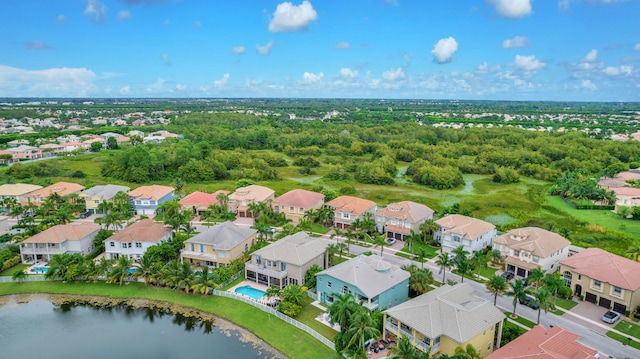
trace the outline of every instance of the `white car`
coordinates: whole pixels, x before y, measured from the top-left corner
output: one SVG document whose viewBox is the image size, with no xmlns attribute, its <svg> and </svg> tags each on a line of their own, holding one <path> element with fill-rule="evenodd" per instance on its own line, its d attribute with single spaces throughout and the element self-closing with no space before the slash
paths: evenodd
<svg viewBox="0 0 640 359">
<path fill-rule="evenodd" d="M 621 318 L 621 315 L 619 313 L 612 311 L 608 311 L 603 315 L 602 320 L 607 323 L 612 324 L 614 323 Z"/>
<path fill-rule="evenodd" d="M 388 238 L 385 240 L 388 246 L 389 245 L 393 245 L 396 241 L 396 239 L 394 238 L 388 237 L 390 238 Z"/>
</svg>

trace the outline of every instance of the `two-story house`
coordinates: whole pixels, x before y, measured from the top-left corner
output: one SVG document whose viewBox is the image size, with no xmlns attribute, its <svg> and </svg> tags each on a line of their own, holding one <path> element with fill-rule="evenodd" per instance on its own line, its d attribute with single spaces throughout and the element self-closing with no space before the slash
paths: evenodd
<svg viewBox="0 0 640 359">
<path fill-rule="evenodd" d="M 37 190 L 44 188 L 38 185 L 17 183 L 18 184 L 6 184 L 0 185 L 0 200 L 9 199 L 14 199 L 18 205 L 27 202 L 26 197 L 30 193 Z"/>
<path fill-rule="evenodd" d="M 257 234 L 257 230 L 250 228 L 239 226 L 231 222 L 224 222 L 211 227 L 203 228 L 201 232 L 190 238 L 184 242 L 184 249 L 180 255 L 181 261 L 187 261 L 193 265 L 215 267 L 228 265 L 234 260 L 241 257 L 244 253 L 248 252 L 255 242 Z"/>
<path fill-rule="evenodd" d="M 380 209 L 375 212 L 375 221 L 378 232 L 385 233 L 388 238 L 394 238 L 398 240 L 404 240 L 404 237 L 410 235 L 412 230 L 416 233 L 420 232 L 419 226 L 426 221 L 433 218 L 433 210 L 425 205 L 410 201 L 402 201 L 404 202 L 391 203 L 385 208 Z"/>
<path fill-rule="evenodd" d="M 568 257 L 570 242 L 566 239 L 558 234 L 536 227 L 525 227 L 511 230 L 493 239 L 494 249 L 499 249 L 505 259 L 506 270 L 513 273 L 517 276 L 525 278 L 529 275 L 530 271 L 538 267 L 543 270 L 549 272 L 556 272 L 560 267 L 558 263 Z"/>
<path fill-rule="evenodd" d="M 86 211 L 93 214 L 99 213 L 98 206 L 104 201 L 111 202 L 115 196 L 118 192 L 122 192 L 126 193 L 131 190 L 128 186 L 113 185 L 109 184 L 107 185 L 101 185 L 95 186 L 86 190 L 79 194 L 80 198 L 84 199 Z"/>
<path fill-rule="evenodd" d="M 38 206 L 42 204 L 51 194 L 55 193 L 61 197 L 74 193 L 79 193 L 86 188 L 81 185 L 76 183 L 64 182 L 58 182 L 51 185 L 31 192 L 25 195 L 24 194 L 25 201 L 23 205 L 30 203 Z"/>
<path fill-rule="evenodd" d="M 139 261 L 149 247 L 159 244 L 172 238 L 172 230 L 160 222 L 154 222 L 152 219 L 148 218 L 136 222 L 109 237 L 105 241 L 105 257 L 108 259 L 117 259 L 121 256 L 125 256 L 135 261 Z"/>
<path fill-rule="evenodd" d="M 478 350 L 478 354 L 483 357 L 491 353 L 494 349 L 494 342 L 496 331 L 500 337 L 505 315 L 489 301 L 484 300 L 476 295 L 472 286 L 467 283 L 460 283 L 453 286 L 445 285 L 384 311 L 383 330 L 383 335 L 386 340 L 399 338 L 404 335 L 408 338 L 412 345 L 424 352 L 430 351 L 432 355 L 440 356 L 445 354 L 453 357 L 456 347 L 466 347 L 468 343 Z M 499 336 L 496 343 L 500 343 Z"/>
<path fill-rule="evenodd" d="M 576 296 L 584 297 L 584 300 L 615 311 L 624 315 L 627 310 L 635 311 L 640 303 L 640 263 L 608 252 L 598 248 L 588 248 L 561 261 L 560 270 L 566 284 L 570 286 Z"/>
<path fill-rule="evenodd" d="M 324 203 L 324 194 L 300 189 L 294 189 L 274 199 L 271 205 L 275 213 L 283 213 L 287 219 L 291 220 L 294 225 L 297 225 L 304 216 L 307 211 L 320 209 Z"/>
<path fill-rule="evenodd" d="M 173 200 L 174 196 L 174 188 L 168 186 L 156 185 L 151 185 L 149 186 L 141 186 L 129 192 L 128 193 L 130 197 L 132 206 L 136 213 L 142 215 L 153 215 L 161 203 Z"/>
<path fill-rule="evenodd" d="M 228 205 L 229 212 L 236 213 L 238 217 L 251 217 L 253 216 L 248 207 L 253 203 L 262 203 L 269 204 L 274 198 L 275 191 L 267 187 L 256 185 L 251 185 L 249 186 L 239 188 L 234 192 L 228 196 L 229 200 Z"/>
<path fill-rule="evenodd" d="M 23 264 L 29 264 L 37 262 L 49 262 L 54 255 L 68 253 L 78 253 L 82 255 L 88 255 L 94 248 L 93 241 L 101 227 L 92 223 L 83 222 L 83 223 L 62 224 L 51 227 L 31 237 L 26 239 L 20 243 L 20 251 L 21 259 Z"/>
<path fill-rule="evenodd" d="M 14 162 L 22 160 L 30 160 L 37 159 L 42 157 L 42 153 L 40 148 L 31 146 L 21 145 L 17 147 L 11 147 L 5 150 L 12 154 L 12 158 Z"/>
<path fill-rule="evenodd" d="M 611 190 L 615 193 L 616 199 L 615 206 L 615 210 L 618 211 L 622 207 L 634 207 L 640 205 L 640 188 L 628 187 L 611 188 Z"/>
<path fill-rule="evenodd" d="M 373 219 L 377 206 L 375 202 L 357 197 L 349 196 L 340 196 L 326 203 L 326 205 L 333 209 L 334 213 L 334 226 L 341 229 L 345 229 L 349 227 L 353 221 L 357 218 L 363 219 L 366 213 L 370 214 Z"/>
<path fill-rule="evenodd" d="M 370 256 L 361 255 L 324 270 L 316 275 L 318 301 L 331 305 L 334 301 L 334 295 L 350 293 L 355 297 L 356 301 L 371 309 L 388 308 L 404 302 L 408 299 L 410 273 L 372 253 Z"/>
<path fill-rule="evenodd" d="M 219 190 L 211 194 L 203 192 L 196 191 L 191 193 L 180 200 L 179 203 L 182 210 L 186 210 L 190 211 L 195 215 L 201 216 L 204 212 L 208 210 L 210 206 L 217 204 L 219 202 L 218 197 L 221 193 L 228 196 L 230 192 L 225 190 Z"/>
<path fill-rule="evenodd" d="M 312 265 L 316 264 L 323 269 L 325 268 L 325 262 L 326 248 L 328 244 L 315 238 L 309 236 L 304 232 L 299 232 L 283 238 L 260 249 L 252 253 L 251 260 L 245 265 L 245 278 L 250 281 L 269 286 L 274 286 L 279 288 L 283 288 L 290 284 L 303 285 L 305 284 L 304 278 L 306 273 Z"/>
<path fill-rule="evenodd" d="M 457 214 L 451 214 L 436 221 L 440 228 L 434 234 L 434 239 L 438 240 L 441 244 L 443 252 L 450 253 L 459 246 L 463 246 L 466 251 L 470 253 L 477 250 L 481 250 L 491 245 L 493 240 L 496 236 L 496 228 L 493 224 L 474 218 Z"/>
</svg>

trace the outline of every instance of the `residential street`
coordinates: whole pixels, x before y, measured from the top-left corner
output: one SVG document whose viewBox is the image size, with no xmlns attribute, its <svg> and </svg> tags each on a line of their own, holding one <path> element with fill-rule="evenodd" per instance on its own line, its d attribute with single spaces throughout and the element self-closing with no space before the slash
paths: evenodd
<svg viewBox="0 0 640 359">
<path fill-rule="evenodd" d="M 557 325 L 581 336 L 580 342 L 599 351 L 602 358 L 640 358 L 640 351 L 607 337 L 605 333 L 613 327 L 598 321 L 589 319 L 570 312 L 561 316 L 542 311 L 540 323 L 546 327 Z M 384 259 L 399 266 L 414 263 L 420 267 L 420 263 L 394 255 L 397 249 L 385 247 L 383 253 Z M 536 323 L 538 312 L 526 306 L 518 304 L 516 310 L 517 315 L 532 321 Z M 478 296 L 492 302 L 494 297 L 486 289 L 484 285 L 471 280 L 464 280 L 474 287 Z M 512 297 L 500 296 L 497 301 L 497 305 L 501 310 L 511 312 L 513 308 Z M 379 254 L 380 248 L 365 248 L 351 244 L 350 249 L 351 254 L 359 254 L 370 251 Z M 424 265 L 431 269 L 436 280 L 441 280 L 442 275 L 432 259 Z M 460 276 L 447 271 L 446 277 L 460 282 Z M 336 238 L 331 239 L 328 235 L 324 235 L 320 238 L 330 243 L 335 243 Z M 394 245 L 400 247 L 402 243 Z"/>
</svg>

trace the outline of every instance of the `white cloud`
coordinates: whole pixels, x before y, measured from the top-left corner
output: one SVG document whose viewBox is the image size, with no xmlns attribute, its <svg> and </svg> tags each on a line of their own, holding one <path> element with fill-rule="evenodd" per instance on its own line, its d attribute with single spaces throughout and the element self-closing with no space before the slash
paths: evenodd
<svg viewBox="0 0 640 359">
<path fill-rule="evenodd" d="M 236 55 L 245 54 L 246 52 L 246 50 L 244 46 L 236 46 L 238 47 L 234 47 L 231 49 L 231 53 Z"/>
<path fill-rule="evenodd" d="M 528 56 L 516 55 L 515 63 L 515 67 L 524 71 L 529 72 L 536 71 L 545 67 L 546 63 L 536 59 L 534 55 Z"/>
<path fill-rule="evenodd" d="M 512 39 L 503 40 L 502 44 L 502 48 L 518 48 L 529 47 L 530 43 L 527 37 L 521 36 L 516 36 Z"/>
<path fill-rule="evenodd" d="M 604 73 L 608 76 L 627 76 L 631 75 L 633 68 L 632 66 L 620 66 L 618 67 L 608 67 L 604 69 Z"/>
<path fill-rule="evenodd" d="M 358 71 L 354 71 L 349 68 L 341 68 L 340 73 L 341 77 L 345 78 L 346 79 L 354 79 L 358 77 Z"/>
<path fill-rule="evenodd" d="M 406 76 L 402 68 L 399 68 L 395 69 L 391 69 L 387 71 L 383 72 L 382 77 L 384 80 L 389 81 L 395 81 L 400 79 L 404 79 Z"/>
<path fill-rule="evenodd" d="M 494 8 L 498 15 L 508 18 L 520 18 L 532 14 L 531 0 L 487 0 Z"/>
<path fill-rule="evenodd" d="M 132 15 L 131 15 L 130 11 L 126 10 L 122 10 L 118 12 L 117 16 L 119 20 L 125 20 L 130 19 Z"/>
<path fill-rule="evenodd" d="M 39 41 L 29 41 L 25 43 L 25 46 L 30 49 L 41 50 L 48 50 L 53 48 L 46 43 L 47 42 Z"/>
<path fill-rule="evenodd" d="M 153 93 L 166 92 L 166 90 L 164 87 L 164 85 L 166 81 L 164 79 L 160 78 L 155 82 L 151 84 L 146 88 L 146 92 L 149 93 Z M 169 90 L 170 93 L 173 90 Z"/>
<path fill-rule="evenodd" d="M 229 78 L 230 78 L 230 74 L 229 73 L 225 73 L 222 78 L 223 79 L 216 80 L 214 81 L 214 85 L 216 88 L 220 88 L 225 87 L 227 83 Z"/>
<path fill-rule="evenodd" d="M 166 65 L 171 66 L 172 64 L 172 62 L 168 54 L 162 54 L 161 57 L 163 61 Z"/>
<path fill-rule="evenodd" d="M 597 58 L 598 52 L 596 49 L 592 49 L 585 57 L 583 61 L 588 62 L 594 62 Z"/>
<path fill-rule="evenodd" d="M 0 65 L 0 97 L 85 97 L 95 92 L 96 88 L 93 82 L 97 79 L 96 74 L 91 70 L 84 68 L 53 68 L 42 70 L 29 70 Z"/>
<path fill-rule="evenodd" d="M 294 5 L 290 2 L 284 2 L 278 5 L 269 24 L 269 30 L 272 32 L 282 32 L 291 31 L 306 30 L 309 23 L 316 20 L 318 16 L 312 5 L 309 1 L 305 0 L 298 6 Z"/>
<path fill-rule="evenodd" d="M 120 94 L 125 95 L 129 94 L 131 91 L 131 89 L 129 85 L 125 85 L 127 86 L 122 87 L 119 91 Z"/>
<path fill-rule="evenodd" d="M 178 91 L 182 91 L 187 89 L 187 86 L 183 84 L 176 84 L 176 88 Z"/>
<path fill-rule="evenodd" d="M 439 40 L 434 46 L 432 53 L 436 62 L 443 64 L 451 61 L 455 52 L 456 52 L 458 48 L 458 44 L 456 40 L 452 37 L 448 37 Z"/>
<path fill-rule="evenodd" d="M 634 50 L 636 51 L 640 51 L 640 43 L 639 43 L 635 45 Z"/>
<path fill-rule="evenodd" d="M 269 55 L 273 46 L 273 40 L 272 40 L 264 46 L 256 45 L 256 49 L 259 54 L 264 55 Z"/>
<path fill-rule="evenodd" d="M 303 78 L 299 83 L 305 84 L 309 84 L 318 82 L 322 80 L 324 76 L 323 72 L 320 72 L 316 74 L 308 72 L 304 72 L 303 77 Z"/>
<path fill-rule="evenodd" d="M 485 62 L 484 62 L 478 66 L 475 71 L 476 73 L 481 74 L 487 74 L 489 71 L 489 67 L 487 63 Z"/>
<path fill-rule="evenodd" d="M 338 49 L 348 49 L 350 48 L 350 44 L 347 42 L 342 41 L 335 44 L 335 48 Z M 639 47 L 640 45 L 640 44 L 638 45 Z"/>
<path fill-rule="evenodd" d="M 594 83 L 587 79 L 581 82 L 579 87 L 591 90 L 596 90 L 597 88 L 597 87 Z"/>
<path fill-rule="evenodd" d="M 88 0 L 87 5 L 83 13 L 85 15 L 90 16 L 94 23 L 102 23 L 106 21 L 107 11 L 107 7 L 103 4 L 97 0 Z"/>
<path fill-rule="evenodd" d="M 66 16 L 63 14 L 61 14 L 56 17 L 56 22 L 58 23 L 62 23 L 66 21 Z"/>
</svg>

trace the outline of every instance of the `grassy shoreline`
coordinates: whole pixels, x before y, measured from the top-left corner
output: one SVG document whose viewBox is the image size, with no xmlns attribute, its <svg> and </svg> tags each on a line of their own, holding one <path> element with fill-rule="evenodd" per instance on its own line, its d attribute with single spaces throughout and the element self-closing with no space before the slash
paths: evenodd
<svg viewBox="0 0 640 359">
<path fill-rule="evenodd" d="M 66 294 L 100 296 L 115 298 L 145 299 L 171 303 L 213 314 L 248 330 L 290 358 L 339 358 L 336 352 L 321 343 L 310 335 L 281 320 L 247 304 L 224 297 L 195 295 L 164 288 L 146 286 L 141 283 L 131 283 L 123 286 L 111 285 L 100 282 L 92 283 L 28 282 L 30 283 L 0 283 L 0 295 L 25 294 Z"/>
</svg>

